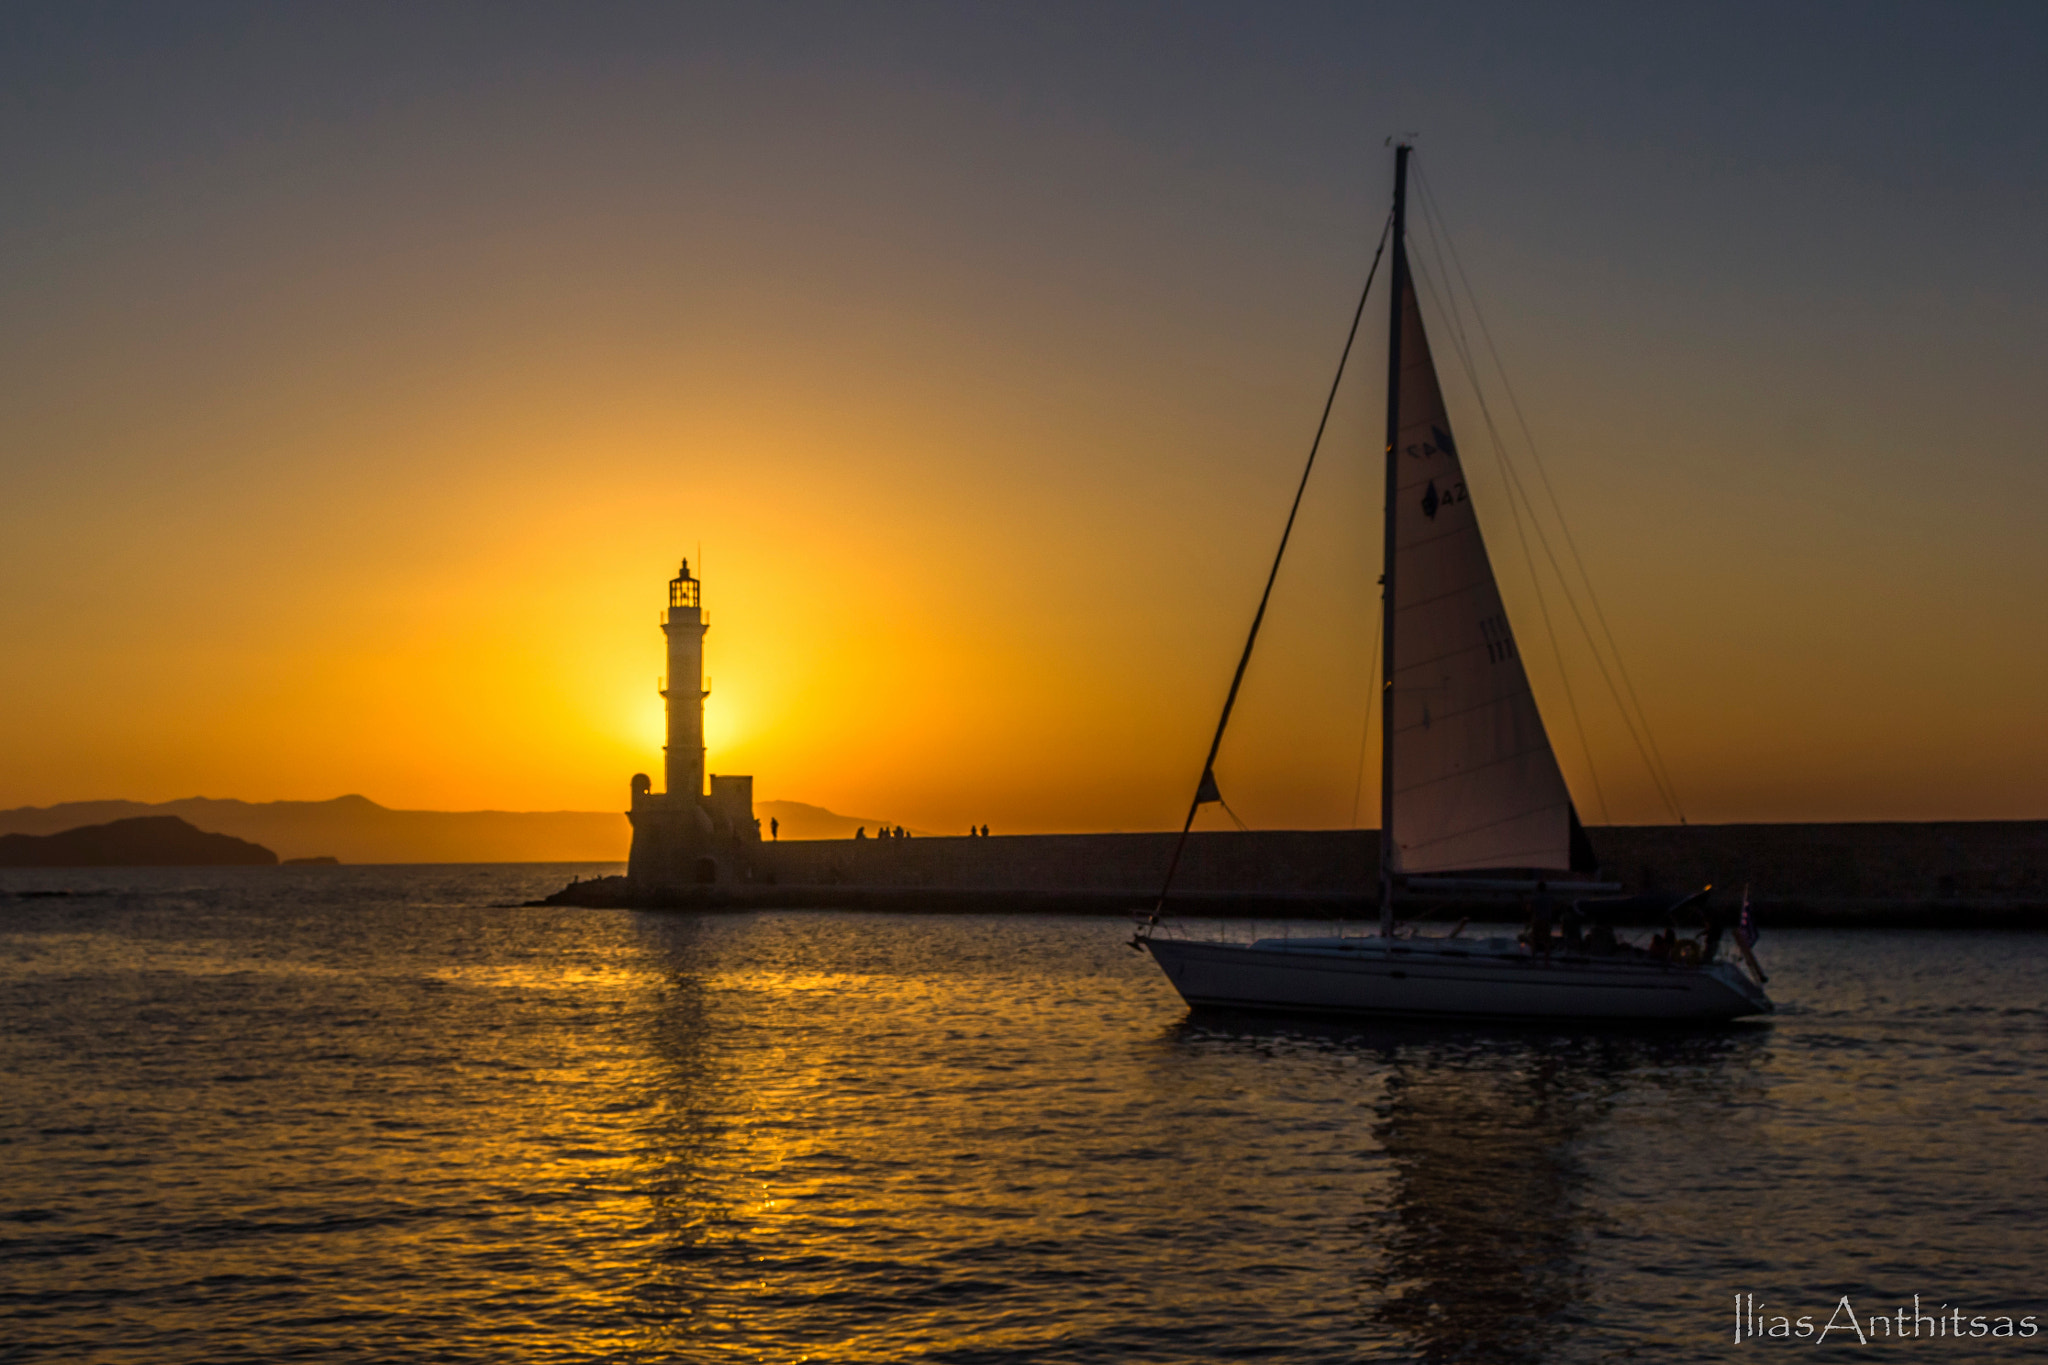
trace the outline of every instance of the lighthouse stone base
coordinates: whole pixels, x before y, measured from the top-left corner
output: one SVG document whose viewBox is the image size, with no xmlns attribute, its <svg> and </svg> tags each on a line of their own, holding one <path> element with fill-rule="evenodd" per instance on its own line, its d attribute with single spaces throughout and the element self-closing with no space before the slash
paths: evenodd
<svg viewBox="0 0 2048 1365">
<path fill-rule="evenodd" d="M 635 776 L 628 815 L 633 831 L 628 868 L 628 879 L 641 888 L 746 884 L 759 879 L 761 838 L 758 820 L 753 815 L 752 776 L 712 776 L 709 796 L 650 792 L 645 776 Z"/>
</svg>

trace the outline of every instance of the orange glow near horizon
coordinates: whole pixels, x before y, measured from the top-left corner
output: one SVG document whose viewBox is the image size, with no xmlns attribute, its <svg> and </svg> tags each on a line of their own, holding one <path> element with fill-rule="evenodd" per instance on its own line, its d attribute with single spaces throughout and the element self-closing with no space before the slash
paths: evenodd
<svg viewBox="0 0 2048 1365">
<path fill-rule="evenodd" d="M 680 553 L 705 553 L 710 770 L 754 773 L 757 792 L 941 831 L 983 821 L 1008 831 L 1170 827 L 1184 807 L 1288 491 L 1313 375 L 1254 405 L 1183 411 L 1140 370 L 1079 382 L 1079 407 L 1107 413 L 1125 381 L 1154 400 L 1064 428 L 1032 415 L 1030 394 L 989 391 L 986 376 L 1025 362 L 1001 351 L 946 379 L 913 384 L 867 372 L 771 412 L 742 397 L 679 413 L 661 399 L 672 359 L 653 335 L 613 344 L 621 372 L 595 397 L 512 364 L 455 405 L 381 413 L 373 477 L 333 484 L 365 436 L 352 430 L 303 437 L 291 469 L 168 504 L 150 487 L 26 527 L 30 557 L 56 558 L 80 519 L 93 524 L 99 560 L 60 582 L 35 627 L 41 650 L 13 655 L 5 802 L 198 795 L 316 799 L 357 790 L 387 805 L 429 808 L 619 808 L 631 772 L 659 773 L 662 587 Z M 1753 539 L 1731 555 L 1682 511 L 1699 480 L 1628 467 L 1619 494 L 1644 513 L 1587 537 L 1594 566 L 1623 567 L 1607 596 L 1691 819 L 2038 814 L 2038 790 L 1968 736 L 2000 707 L 2016 721 L 2033 703 L 1989 641 L 1959 633 L 1940 670 L 1855 668 L 1856 616 L 1882 612 L 1838 593 L 1830 622 L 1744 611 L 1776 591 L 1758 563 L 1807 553 Z M 1369 672 L 1376 558 L 1371 381 L 1346 396 L 1218 773 L 1234 808 L 1258 825 L 1350 824 Z M 1589 820 L 1599 816 L 1498 501 L 1482 513 L 1559 750 Z M 1664 819 L 1593 674 L 1575 679 L 1614 820 Z M 930 374 L 914 329 L 885 346 L 903 374 Z M 745 395 L 752 359 L 742 350 L 706 388 Z M 1976 710 L 1931 707 L 1916 695 L 1971 693 Z M 1206 477 L 1177 483 L 1169 471 L 1191 450 Z M 1376 820 L 1377 779 L 1366 774 L 1358 818 Z M 1855 686 L 1822 699 L 1819 680 L 1863 671 Z M 1918 735 L 1897 734 L 1894 717 L 1919 704 Z M 196 455 L 211 430 L 176 436 Z"/>
</svg>

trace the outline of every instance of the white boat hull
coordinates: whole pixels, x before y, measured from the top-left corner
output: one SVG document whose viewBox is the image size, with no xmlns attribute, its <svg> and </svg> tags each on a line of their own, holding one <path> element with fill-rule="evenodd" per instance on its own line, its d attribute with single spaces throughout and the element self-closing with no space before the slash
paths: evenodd
<svg viewBox="0 0 2048 1365">
<path fill-rule="evenodd" d="M 1594 956 L 1572 953 L 1536 954 L 1506 940 L 1394 939 L 1374 937 L 1226 943 L 1151 937 L 1144 944 L 1190 1006 L 1339 1015 L 1507 1020 L 1609 1020 L 1716 1021 L 1770 1012 L 1774 1006 L 1758 985 L 1730 962 L 1687 966 L 1629 954 Z"/>
</svg>

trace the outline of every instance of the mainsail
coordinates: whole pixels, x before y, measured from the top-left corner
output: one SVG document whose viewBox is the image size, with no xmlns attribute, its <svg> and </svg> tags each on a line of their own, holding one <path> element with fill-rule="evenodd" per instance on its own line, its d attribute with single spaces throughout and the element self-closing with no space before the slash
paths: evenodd
<svg viewBox="0 0 2048 1365">
<path fill-rule="evenodd" d="M 1510 868 L 1570 870 L 1576 826 L 1571 801 L 1534 700 L 1479 530 L 1427 342 L 1411 276 L 1397 269 L 1402 311 L 1397 430 L 1389 521 L 1393 542 L 1388 714 L 1390 823 L 1389 872 L 1418 873 Z"/>
</svg>

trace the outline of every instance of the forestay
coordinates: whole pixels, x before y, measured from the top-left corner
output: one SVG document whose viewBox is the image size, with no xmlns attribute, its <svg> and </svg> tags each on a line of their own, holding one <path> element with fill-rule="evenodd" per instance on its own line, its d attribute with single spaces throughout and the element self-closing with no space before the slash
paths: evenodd
<svg viewBox="0 0 2048 1365">
<path fill-rule="evenodd" d="M 1477 523 L 1423 328 L 1412 280 L 1402 270 L 1402 327 L 1394 507 L 1390 519 L 1395 545 L 1390 710 L 1391 872 L 1410 873 L 1509 868 L 1566 869 L 1571 868 L 1571 801 L 1530 689 Z"/>
</svg>

